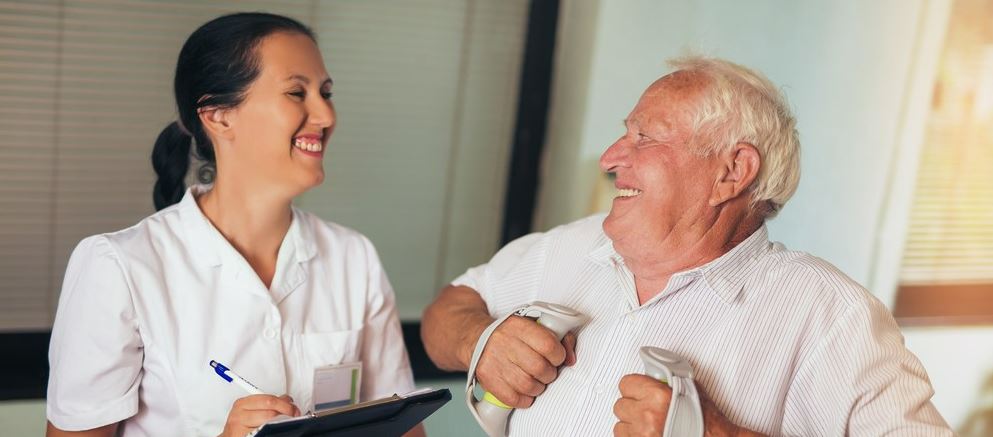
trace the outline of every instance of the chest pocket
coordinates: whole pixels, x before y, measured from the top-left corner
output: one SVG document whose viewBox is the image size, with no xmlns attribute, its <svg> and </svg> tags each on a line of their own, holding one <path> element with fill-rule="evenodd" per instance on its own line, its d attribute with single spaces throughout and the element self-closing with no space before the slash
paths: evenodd
<svg viewBox="0 0 993 437">
<path fill-rule="evenodd" d="M 335 331 L 327 332 L 298 334 L 301 348 L 300 352 L 304 361 L 308 363 L 310 368 L 357 361 L 360 359 L 362 343 L 361 341 L 362 329 Z"/>
</svg>

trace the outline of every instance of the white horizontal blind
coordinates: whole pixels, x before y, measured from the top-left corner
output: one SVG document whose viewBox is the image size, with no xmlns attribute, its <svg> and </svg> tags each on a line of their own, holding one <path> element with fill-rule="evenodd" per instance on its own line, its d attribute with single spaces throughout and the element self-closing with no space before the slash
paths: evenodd
<svg viewBox="0 0 993 437">
<path fill-rule="evenodd" d="M 417 319 L 440 287 L 470 266 L 486 261 L 498 247 L 505 183 L 516 110 L 518 82 L 526 28 L 527 1 L 474 1 L 424 0 L 413 2 L 371 1 L 321 3 L 315 25 L 328 69 L 334 79 L 338 124 L 326 156 L 327 177 L 324 185 L 303 195 L 298 204 L 323 216 L 360 230 L 373 240 L 396 290 L 402 319 Z"/>
<path fill-rule="evenodd" d="M 0 3 L 0 244 L 0 285 L 3 289 L 2 319 L 0 328 L 31 328 L 45 326 L 49 321 L 52 255 L 51 233 L 53 229 L 54 163 L 56 156 L 56 122 L 55 117 L 57 98 L 60 7 L 56 2 L 33 2 L 29 3 Z"/>
<path fill-rule="evenodd" d="M 907 245 L 901 275 L 901 283 L 907 285 L 976 283 L 993 283 L 993 0 L 957 0 L 952 10 L 952 21 L 941 61 L 937 87 L 919 171 Z"/>
<path fill-rule="evenodd" d="M 176 57 L 184 40 L 196 26 L 217 15 L 242 7 L 275 9 L 267 2 L 151 2 L 94 0 L 88 1 L 0 1 L 0 105 L 3 109 L 0 130 L 0 250 L 0 330 L 44 329 L 50 326 L 68 254 L 82 237 L 127 227 L 153 211 L 150 192 L 155 177 L 149 163 L 151 147 L 158 132 L 175 117 L 171 86 Z M 300 15 L 312 5 L 308 1 L 281 8 Z"/>
<path fill-rule="evenodd" d="M 323 187 L 301 199 L 300 204 L 328 219 L 358 228 L 375 241 L 396 286 L 403 315 L 416 317 L 433 292 L 436 270 L 450 257 L 461 267 L 495 250 L 499 221 L 475 224 L 472 231 L 488 236 L 459 253 L 438 249 L 449 232 L 440 219 L 479 212 L 498 217 L 513 115 L 526 12 L 523 0 L 485 6 L 498 12 L 487 17 L 466 1 L 357 2 L 283 1 L 149 1 L 124 0 L 4 1 L 0 2 L 0 315 L 0 331 L 44 329 L 50 326 L 69 252 L 83 236 L 125 228 L 153 212 L 151 190 L 154 180 L 149 157 L 155 137 L 165 125 L 176 118 L 171 88 L 176 57 L 186 37 L 199 25 L 225 12 L 262 10 L 292 16 L 316 28 L 329 71 L 336 80 L 336 102 L 340 119 L 326 162 L 329 177 Z M 495 34 L 479 38 L 500 46 L 472 43 L 489 52 L 491 70 L 476 79 L 463 65 L 465 22 L 497 23 Z M 449 171 L 451 159 L 488 164 L 486 178 L 465 178 L 454 193 L 469 192 L 477 202 L 468 206 L 447 200 L 456 196 L 446 190 L 459 174 Z M 493 124 L 473 133 L 488 135 L 483 142 L 463 141 L 452 124 L 469 119 Z M 467 96 L 483 99 L 498 96 L 493 102 L 466 102 Z M 465 86 L 498 88 L 467 92 Z M 474 115 L 466 109 L 474 105 L 484 107 Z"/>
</svg>

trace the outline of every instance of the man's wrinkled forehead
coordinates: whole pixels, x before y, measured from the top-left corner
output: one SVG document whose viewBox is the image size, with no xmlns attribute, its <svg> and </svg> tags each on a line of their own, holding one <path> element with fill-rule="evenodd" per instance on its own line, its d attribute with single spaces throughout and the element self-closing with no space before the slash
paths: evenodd
<svg viewBox="0 0 993 437">
<path fill-rule="evenodd" d="M 706 88 L 706 79 L 699 74 L 685 71 L 677 71 L 658 79 L 646 89 L 636 107 L 625 121 L 625 124 L 632 123 L 644 130 L 653 129 L 674 133 L 678 131 L 685 130 L 688 119 L 699 97 Z"/>
<path fill-rule="evenodd" d="M 697 96 L 705 90 L 710 80 L 701 73 L 692 71 L 680 70 L 661 77 L 651 84 L 645 92 L 643 96 L 654 97 L 664 94 L 674 97 L 679 96 L 685 98 L 692 98 Z"/>
</svg>

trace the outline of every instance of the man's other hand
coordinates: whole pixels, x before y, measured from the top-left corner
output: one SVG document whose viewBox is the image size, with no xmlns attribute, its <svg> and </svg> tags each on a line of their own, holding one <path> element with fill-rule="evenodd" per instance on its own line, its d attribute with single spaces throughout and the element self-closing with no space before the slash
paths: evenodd
<svg viewBox="0 0 993 437">
<path fill-rule="evenodd" d="M 481 385 L 503 403 L 514 408 L 526 408 L 531 405 L 535 397 L 541 394 L 547 385 L 557 378 L 559 365 L 571 366 L 576 360 L 574 350 L 576 338 L 573 333 L 567 334 L 560 343 L 552 331 L 539 325 L 533 320 L 517 316 L 511 316 L 498 326 L 491 335 L 481 355 L 476 368 L 476 376 Z"/>
<path fill-rule="evenodd" d="M 643 374 L 630 374 L 623 377 L 618 385 L 622 396 L 614 404 L 613 412 L 618 419 L 613 430 L 615 437 L 651 436 L 657 437 L 662 435 L 673 391 L 667 384 Z M 700 395 L 704 422 L 705 436 L 754 436 L 759 434 L 735 425 L 723 415 L 698 387 Z"/>
</svg>

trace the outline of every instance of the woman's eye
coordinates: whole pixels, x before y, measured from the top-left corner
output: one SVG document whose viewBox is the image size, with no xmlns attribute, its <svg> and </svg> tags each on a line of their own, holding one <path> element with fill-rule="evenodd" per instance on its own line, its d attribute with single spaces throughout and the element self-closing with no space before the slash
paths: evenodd
<svg viewBox="0 0 993 437">
<path fill-rule="evenodd" d="M 304 99 L 306 95 L 307 94 L 303 91 L 294 91 L 287 93 L 290 95 L 300 99 Z"/>
<path fill-rule="evenodd" d="M 328 100 L 332 98 L 333 96 L 333 92 L 328 91 L 326 92 L 321 92 L 321 96 L 326 100 Z"/>
</svg>

